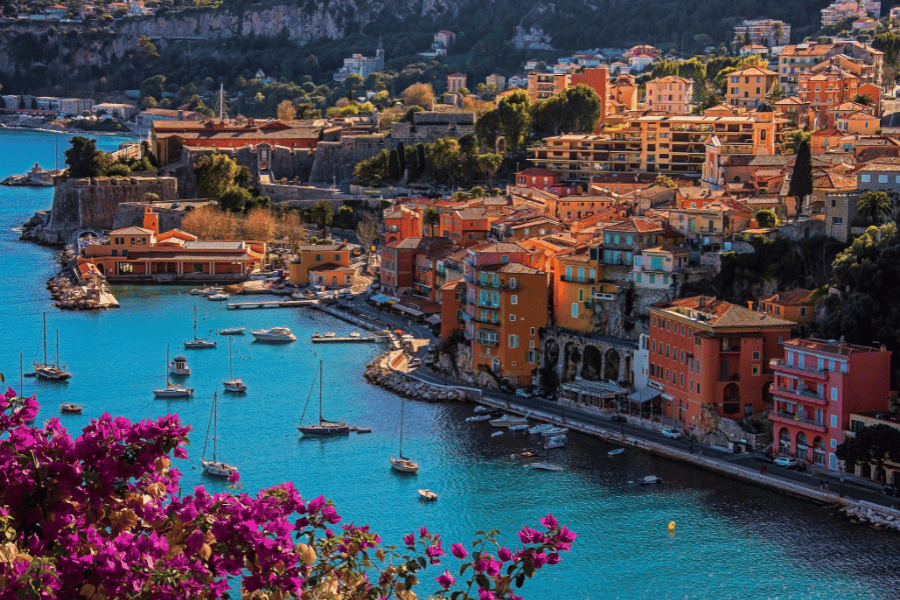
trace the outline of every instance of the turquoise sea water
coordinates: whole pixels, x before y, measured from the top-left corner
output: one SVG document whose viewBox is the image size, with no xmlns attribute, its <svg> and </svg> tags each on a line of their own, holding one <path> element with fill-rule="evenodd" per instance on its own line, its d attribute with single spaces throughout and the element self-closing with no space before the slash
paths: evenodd
<svg viewBox="0 0 900 600">
<path fill-rule="evenodd" d="M 510 434 L 491 439 L 489 425 L 464 423 L 472 406 L 406 402 L 405 451 L 422 463 L 418 476 L 401 476 L 389 470 L 388 456 L 397 452 L 400 398 L 365 383 L 361 372 L 379 349 L 366 345 L 310 345 L 313 331 L 351 332 L 348 325 L 308 309 L 227 311 L 224 305 L 188 295 L 186 287 L 116 286 L 113 290 L 123 308 L 104 312 L 63 312 L 52 307 L 44 282 L 56 272 L 55 251 L 18 241 L 16 229 L 36 210 L 50 208 L 53 190 L 0 187 L 0 369 L 9 381 L 17 381 L 20 350 L 27 366 L 41 354 L 41 314 L 47 311 L 49 340 L 59 328 L 61 358 L 74 376 L 67 385 L 25 379 L 25 391 L 43 403 L 39 421 L 55 416 L 63 400 L 86 404 L 84 415 L 61 415 L 62 422 L 74 435 L 90 420 L 106 412 L 135 420 L 174 412 L 194 427 L 188 460 L 180 463 L 185 491 L 201 484 L 214 491 L 225 489 L 223 482 L 203 476 L 198 468 L 213 391 L 219 391 L 219 458 L 238 464 L 247 492 L 290 479 L 307 499 L 322 494 L 334 500 L 345 522 L 368 523 L 389 543 L 424 524 L 448 541 L 468 541 L 475 530 L 497 527 L 512 547 L 518 542 L 515 532 L 550 512 L 579 535 L 572 551 L 561 564 L 544 570 L 522 589 L 526 598 L 879 599 L 900 597 L 900 538 L 833 519 L 826 510 L 676 463 L 630 451 L 612 459 L 605 454 L 612 447 L 578 434 L 552 460 L 566 468 L 558 473 L 528 470 L 508 456 L 527 447 L 528 436 Z M 255 344 L 249 335 L 234 339 L 234 373 L 250 387 L 245 396 L 222 395 L 220 382 L 228 376 L 228 340 L 219 336 L 216 350 L 182 350 L 182 341 L 190 337 L 193 307 L 198 309 L 198 335 L 215 335 L 216 328 L 290 326 L 299 340 L 288 346 Z M 296 430 L 319 360 L 324 360 L 326 417 L 374 428 L 372 434 L 321 440 L 299 440 Z M 35 161 L 52 168 L 56 143 L 54 134 L 4 131 L 0 133 L 0 178 L 26 171 Z M 166 344 L 173 354 L 186 353 L 193 373 L 185 381 L 196 390 L 193 400 L 155 400 L 150 390 L 163 384 Z M 415 489 L 428 486 L 441 496 L 436 503 L 420 504 Z M 631 482 L 648 474 L 661 475 L 665 485 L 643 488 Z M 99 146 L 112 150 L 120 140 L 101 137 Z M 673 535 L 666 528 L 673 519 L 678 524 Z M 315 412 L 315 390 L 309 412 Z"/>
</svg>

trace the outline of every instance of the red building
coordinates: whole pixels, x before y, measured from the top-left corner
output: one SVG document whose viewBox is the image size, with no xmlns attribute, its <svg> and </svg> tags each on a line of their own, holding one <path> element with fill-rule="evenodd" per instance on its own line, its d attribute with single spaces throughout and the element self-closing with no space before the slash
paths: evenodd
<svg viewBox="0 0 900 600">
<path fill-rule="evenodd" d="M 650 330 L 649 385 L 661 391 L 663 413 L 678 427 L 705 427 L 702 408 L 705 403 L 714 406 L 723 417 L 736 419 L 764 410 L 769 398 L 767 390 L 773 378 L 768 361 L 782 356 L 782 345 L 790 336 L 790 329 L 793 323 L 706 296 L 697 296 L 650 306 Z"/>
<path fill-rule="evenodd" d="M 415 281 L 414 274 L 417 254 L 421 253 L 426 254 L 439 251 L 442 247 L 449 250 L 453 243 L 448 239 L 439 237 L 433 238 L 414 237 L 387 244 L 381 247 L 381 285 L 384 292 L 395 296 L 412 289 Z"/>
<path fill-rule="evenodd" d="M 850 412 L 886 411 L 890 392 L 890 352 L 882 349 L 811 338 L 785 341 L 783 357 L 770 362 L 774 374 L 774 383 L 771 388 L 775 404 L 769 418 L 773 421 L 775 442 L 773 446 L 780 454 L 789 455 L 834 470 L 838 470 L 839 462 L 834 452 L 843 439 L 844 432 L 850 429 Z"/>
<path fill-rule="evenodd" d="M 384 232 L 384 243 L 398 242 L 413 237 L 421 237 L 423 234 L 423 225 L 422 214 L 420 210 L 401 204 L 385 209 L 383 214 Z"/>
<path fill-rule="evenodd" d="M 515 174 L 516 186 L 532 188 L 547 191 L 554 187 L 560 186 L 561 182 L 559 173 L 547 169 L 539 168 L 529 168 Z"/>
<path fill-rule="evenodd" d="M 442 235 L 451 238 L 456 244 L 466 247 L 486 241 L 491 228 L 491 224 L 499 216 L 491 216 L 484 207 L 468 207 L 452 210 L 447 214 L 441 214 L 440 218 L 441 222 L 440 226 Z"/>
</svg>

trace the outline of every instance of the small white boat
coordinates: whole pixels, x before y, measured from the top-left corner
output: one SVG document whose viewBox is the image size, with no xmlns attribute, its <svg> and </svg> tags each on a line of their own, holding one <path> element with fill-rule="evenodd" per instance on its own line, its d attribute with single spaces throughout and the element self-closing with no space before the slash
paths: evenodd
<svg viewBox="0 0 900 600">
<path fill-rule="evenodd" d="M 360 338 L 361 336 L 362 335 L 358 332 L 351 332 L 349 335 L 350 338 Z"/>
<path fill-rule="evenodd" d="M 192 396 L 194 390 L 177 383 L 168 382 L 169 358 L 169 347 L 167 344 L 166 363 L 165 387 L 160 389 L 153 390 L 154 396 L 158 398 L 188 398 Z"/>
<path fill-rule="evenodd" d="M 400 426 L 399 449 L 399 456 L 396 458 L 389 456 L 389 461 L 392 469 L 401 473 L 416 474 L 419 469 L 419 464 L 410 458 L 405 457 L 402 452 L 405 410 L 405 398 L 401 398 L 401 413 Z"/>
<path fill-rule="evenodd" d="M 332 338 L 336 337 L 336 333 L 332 331 L 329 331 L 324 334 L 324 337 L 328 338 Z"/>
<path fill-rule="evenodd" d="M 263 329 L 250 332 L 254 337 L 256 341 L 265 342 L 288 343 L 296 340 L 296 336 L 292 334 L 289 328 L 285 327 L 275 327 L 268 329 Z"/>
<path fill-rule="evenodd" d="M 502 431 L 498 431 L 491 434 L 491 437 L 496 437 L 501 436 L 505 433 Z"/>
<path fill-rule="evenodd" d="M 421 498 L 426 501 L 434 501 L 438 499 L 438 495 L 429 489 L 425 488 L 426 489 L 418 489 L 418 493 Z"/>
<path fill-rule="evenodd" d="M 247 389 L 246 383 L 245 385 L 240 378 L 233 378 L 232 361 L 233 356 L 232 349 L 232 338 L 229 338 L 229 380 L 223 381 L 223 386 L 225 391 L 235 393 L 245 393 Z"/>
<path fill-rule="evenodd" d="M 474 415 L 466 418 L 465 420 L 468 422 L 481 422 L 489 420 L 492 418 L 490 414 L 480 414 L 478 415 Z"/>
<path fill-rule="evenodd" d="M 481 405 L 477 405 L 473 411 L 476 414 L 487 414 L 491 413 L 495 409 Z"/>
<path fill-rule="evenodd" d="M 219 477 L 229 477 L 237 471 L 237 467 L 229 464 L 216 458 L 217 435 L 217 395 L 215 392 L 214 397 L 212 402 L 210 419 L 212 427 L 212 434 L 213 445 L 212 460 L 205 460 L 205 453 L 210 436 L 210 426 L 208 425 L 206 437 L 203 452 L 201 456 L 201 466 L 208 474 Z"/>
<path fill-rule="evenodd" d="M 216 348 L 217 344 L 216 341 L 199 338 L 197 338 L 196 333 L 197 320 L 196 315 L 196 307 L 194 307 L 193 328 L 193 340 L 185 340 L 183 343 L 184 348 L 197 349 L 201 349 Z"/>
<path fill-rule="evenodd" d="M 527 424 L 521 424 L 519 425 L 513 425 L 508 428 L 510 432 L 514 432 L 523 431 L 527 430 L 529 428 Z"/>
<path fill-rule="evenodd" d="M 180 355 L 174 358 L 168 365 L 169 373 L 173 375 L 184 376 L 190 375 L 191 372 L 187 362 L 186 356 Z"/>
<path fill-rule="evenodd" d="M 547 429 L 541 432 L 541 436 L 546 437 L 551 437 L 568 434 L 568 428 L 552 426 Z"/>
<path fill-rule="evenodd" d="M 538 453 L 531 451 L 525 451 L 515 454 L 511 454 L 510 457 L 512 459 L 526 459 L 535 457 Z"/>
<path fill-rule="evenodd" d="M 238 327 L 234 328 L 227 328 L 219 330 L 218 333 L 221 335 L 243 335 L 245 331 L 245 327 Z"/>
<path fill-rule="evenodd" d="M 562 467 L 560 467 L 551 463 L 543 462 L 534 462 L 529 465 L 530 468 L 551 471 L 563 471 Z"/>
<path fill-rule="evenodd" d="M 72 403 L 64 403 L 60 405 L 60 410 L 62 413 L 73 414 L 79 414 L 84 410 L 84 406 Z"/>
<path fill-rule="evenodd" d="M 223 293 L 214 293 L 216 294 L 209 295 L 208 298 L 211 301 L 225 301 L 229 299 L 230 295 Z"/>
<path fill-rule="evenodd" d="M 191 295 L 198 295 L 196 296 L 206 295 L 205 289 L 195 288 L 189 291 L 190 296 Z"/>
<path fill-rule="evenodd" d="M 215 286 L 210 286 L 212 287 L 207 287 L 202 290 L 202 295 L 210 296 L 224 292 L 224 288 Z"/>
<path fill-rule="evenodd" d="M 542 423 L 529 428 L 528 433 L 534 435 L 539 435 L 553 427 L 553 425 L 548 423 Z"/>
<path fill-rule="evenodd" d="M 560 435 L 549 438 L 544 444 L 544 449 L 551 449 L 565 447 L 568 440 L 567 436 L 563 435 Z"/>
<path fill-rule="evenodd" d="M 653 475 L 649 475 L 641 479 L 638 483 L 642 485 L 657 484 L 662 483 L 662 479 L 657 476 Z"/>
<path fill-rule="evenodd" d="M 495 427 L 507 428 L 514 425 L 527 424 L 527 417 L 521 417 L 514 415 L 506 414 L 499 418 L 491 420 L 490 424 Z"/>
<path fill-rule="evenodd" d="M 617 448 L 612 450 L 608 451 L 608 456 L 615 456 L 623 453 L 624 452 L 624 448 Z"/>
</svg>

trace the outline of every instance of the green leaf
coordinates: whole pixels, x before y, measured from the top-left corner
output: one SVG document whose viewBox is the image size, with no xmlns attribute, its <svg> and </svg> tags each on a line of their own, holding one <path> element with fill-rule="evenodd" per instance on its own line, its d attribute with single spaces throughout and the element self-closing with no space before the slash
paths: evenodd
<svg viewBox="0 0 900 600">
<path fill-rule="evenodd" d="M 481 573 L 476 576 L 476 581 L 481 588 L 486 589 L 491 589 L 491 583 L 488 577 L 485 574 Z"/>
<path fill-rule="evenodd" d="M 516 565 L 514 564 L 510 564 L 507 569 L 507 575 L 511 575 L 516 568 Z"/>
<path fill-rule="evenodd" d="M 523 560 L 523 572 L 528 578 L 532 578 L 535 571 L 534 564 L 532 560 L 527 558 Z"/>
<path fill-rule="evenodd" d="M 476 536 L 486 536 L 487 534 L 485 531 L 481 530 L 477 531 L 475 533 Z"/>
<path fill-rule="evenodd" d="M 459 590 L 455 591 L 451 594 L 451 600 L 456 600 L 456 599 L 461 597 L 463 592 Z"/>
<path fill-rule="evenodd" d="M 464 563 L 460 568 L 459 574 L 462 576 L 465 572 L 471 565 L 471 563 Z"/>
<path fill-rule="evenodd" d="M 525 579 L 525 573 L 523 572 L 521 573 L 520 573 L 516 576 L 514 581 L 517 588 L 521 588 L 524 583 Z"/>
</svg>

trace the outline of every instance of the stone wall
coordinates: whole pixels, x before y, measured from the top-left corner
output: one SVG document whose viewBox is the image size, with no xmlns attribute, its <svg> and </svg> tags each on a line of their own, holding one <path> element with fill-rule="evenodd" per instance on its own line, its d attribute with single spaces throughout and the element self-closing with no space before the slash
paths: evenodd
<svg viewBox="0 0 900 600">
<path fill-rule="evenodd" d="M 49 244 L 64 244 L 70 242 L 77 231 L 85 229 L 108 231 L 113 229 L 119 205 L 125 203 L 142 203 L 145 194 L 154 192 L 163 202 L 171 202 L 177 198 L 177 184 L 175 178 L 154 176 L 142 177 L 133 176 L 122 178 L 75 179 L 58 179 L 55 191 L 49 221 L 29 230 L 30 239 Z"/>
<path fill-rule="evenodd" d="M 321 142 L 317 145 L 308 181 L 311 184 L 331 184 L 336 181 L 340 183 L 350 181 L 353 176 L 353 171 L 357 163 L 373 156 L 384 149 L 391 150 L 395 144 L 388 138 L 378 135 L 359 136 L 345 137 L 339 142 Z"/>
<path fill-rule="evenodd" d="M 159 232 L 164 233 L 173 229 L 180 229 L 182 221 L 188 213 L 185 209 L 185 203 L 179 203 L 178 207 L 172 209 L 172 203 L 160 203 L 151 203 L 158 218 Z M 112 229 L 118 229 L 133 226 L 143 227 L 144 208 L 148 205 L 144 203 L 124 203 L 119 205 L 113 222 Z M 200 205 L 207 204 L 204 202 L 191 203 L 195 208 Z"/>
<path fill-rule="evenodd" d="M 636 342 L 609 337 L 588 336 L 561 329 L 548 328 L 543 331 L 541 338 L 541 367 L 539 371 L 539 384 L 554 388 L 560 384 L 575 380 L 579 377 L 585 380 L 596 381 L 612 381 L 629 387 L 634 380 L 634 354 L 638 346 Z"/>
</svg>

